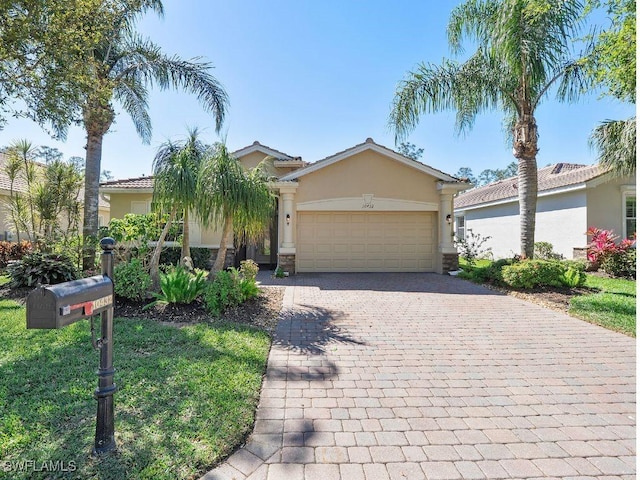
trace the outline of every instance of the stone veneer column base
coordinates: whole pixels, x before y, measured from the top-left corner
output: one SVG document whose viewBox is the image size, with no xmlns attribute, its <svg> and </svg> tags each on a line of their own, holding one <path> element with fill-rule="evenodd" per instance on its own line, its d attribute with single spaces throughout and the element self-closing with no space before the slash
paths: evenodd
<svg viewBox="0 0 640 480">
<path fill-rule="evenodd" d="M 291 275 L 295 274 L 295 254 L 278 254 L 278 264 L 283 271 L 287 272 Z"/>
<path fill-rule="evenodd" d="M 458 253 L 442 253 L 442 270 L 443 274 L 448 274 L 448 272 L 458 270 L 459 266 L 459 257 Z"/>
</svg>

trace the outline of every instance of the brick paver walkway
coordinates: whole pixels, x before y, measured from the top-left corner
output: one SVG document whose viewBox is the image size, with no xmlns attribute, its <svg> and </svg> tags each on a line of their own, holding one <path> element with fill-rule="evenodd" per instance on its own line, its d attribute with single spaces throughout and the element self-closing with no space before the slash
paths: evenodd
<svg viewBox="0 0 640 480">
<path fill-rule="evenodd" d="M 505 296 L 455 278 L 430 274 L 304 274 L 288 280 L 285 306 L 268 362 L 255 428 L 247 444 L 203 479 L 325 480 L 539 478 L 590 479 L 635 479 L 635 340 L 509 296 Z"/>
</svg>

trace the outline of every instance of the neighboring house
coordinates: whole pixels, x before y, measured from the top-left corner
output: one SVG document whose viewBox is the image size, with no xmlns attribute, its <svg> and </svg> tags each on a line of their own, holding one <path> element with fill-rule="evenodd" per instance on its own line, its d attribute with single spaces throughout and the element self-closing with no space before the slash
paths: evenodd
<svg viewBox="0 0 640 480">
<path fill-rule="evenodd" d="M 11 193 L 11 181 L 6 172 L 7 155 L 0 153 L 0 240 L 8 240 L 13 241 L 17 240 L 17 235 L 8 208 L 9 201 Z M 99 225 L 107 225 L 110 219 L 109 204 L 104 198 L 100 198 L 99 203 Z M 20 176 L 14 180 L 13 188 L 14 192 L 23 193 L 27 192 L 27 182 Z M 84 198 L 84 188 L 79 190 L 78 199 L 82 202 Z M 21 233 L 21 240 L 26 239 L 26 234 Z M 82 224 L 82 213 L 79 220 Z M 37 164 L 43 167 L 45 164 Z M 83 226 L 80 225 L 80 232 Z"/>
<path fill-rule="evenodd" d="M 444 272 L 457 267 L 457 253 L 452 242 L 453 195 L 469 187 L 466 183 L 367 139 L 365 142 L 311 164 L 256 142 L 235 152 L 234 156 L 247 168 L 252 168 L 266 157 L 274 157 L 272 187 L 278 196 L 277 214 L 269 233 L 260 245 L 249 247 L 241 255 L 268 264 L 278 263 L 286 272 L 392 272 Z M 151 176 L 103 183 L 100 191 L 110 197 L 112 218 L 120 218 L 127 213 L 145 213 L 150 211 L 153 185 Z M 207 247 L 214 251 L 219 247 L 220 231 L 200 229 L 194 222 L 191 233 L 191 245 Z"/>
<path fill-rule="evenodd" d="M 634 176 L 620 178 L 596 165 L 591 166 L 563 163 L 558 163 L 538 170 L 538 197 L 536 219 L 535 242 L 551 242 L 555 252 L 560 253 L 566 258 L 574 258 L 574 248 L 580 257 L 589 242 L 586 233 L 590 226 L 611 230 L 624 239 L 636 233 L 636 180 Z M 491 248 L 494 258 L 508 258 L 520 253 L 520 227 L 517 176 L 464 192 L 454 199 L 456 235 L 463 238 L 470 230 L 482 237 L 491 237 L 483 246 Z"/>
</svg>

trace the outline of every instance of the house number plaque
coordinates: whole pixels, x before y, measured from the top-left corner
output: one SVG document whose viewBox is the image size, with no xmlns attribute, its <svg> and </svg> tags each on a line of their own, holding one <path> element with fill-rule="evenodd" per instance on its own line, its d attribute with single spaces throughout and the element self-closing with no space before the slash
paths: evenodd
<svg viewBox="0 0 640 480">
<path fill-rule="evenodd" d="M 363 197 L 363 201 L 362 208 L 365 209 L 373 209 L 374 207 L 373 198 L 373 194 L 364 194 Z"/>
</svg>

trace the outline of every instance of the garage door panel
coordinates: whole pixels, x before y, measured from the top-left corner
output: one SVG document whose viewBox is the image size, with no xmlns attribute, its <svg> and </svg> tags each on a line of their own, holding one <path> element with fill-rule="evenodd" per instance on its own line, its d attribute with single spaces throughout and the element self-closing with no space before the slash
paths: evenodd
<svg viewBox="0 0 640 480">
<path fill-rule="evenodd" d="M 433 259 L 435 239 L 434 224 L 435 212 L 299 212 L 297 221 L 298 229 L 297 270 L 301 272 L 361 272 L 384 271 L 434 271 Z"/>
</svg>

